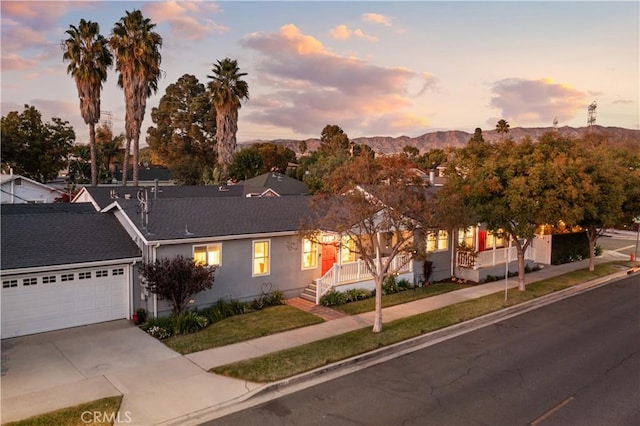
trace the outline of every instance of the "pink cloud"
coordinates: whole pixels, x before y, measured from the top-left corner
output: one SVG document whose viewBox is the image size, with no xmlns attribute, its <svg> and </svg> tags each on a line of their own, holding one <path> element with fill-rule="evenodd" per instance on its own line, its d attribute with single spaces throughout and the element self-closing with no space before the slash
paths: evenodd
<svg viewBox="0 0 640 426">
<path fill-rule="evenodd" d="M 377 13 L 364 13 L 362 16 L 363 21 L 368 22 L 370 22 L 383 25 L 383 26 L 390 27 L 392 26 L 391 22 L 391 18 L 388 17 Z"/>
<path fill-rule="evenodd" d="M 530 80 L 511 78 L 495 82 L 492 86 L 493 97 L 491 98 L 490 105 L 501 110 L 503 119 L 515 121 L 520 125 L 531 124 L 551 123 L 557 117 L 559 121 L 568 121 L 574 118 L 576 114 L 584 112 L 587 104 L 586 93 L 573 88 L 565 84 L 554 83 L 551 79 L 545 78 L 538 80 Z"/>
<path fill-rule="evenodd" d="M 377 37 L 366 34 L 360 29 L 350 30 L 346 25 L 342 24 L 330 30 L 330 33 L 333 38 L 337 40 L 345 40 L 349 39 L 352 35 L 357 38 L 359 38 L 367 41 L 374 42 L 378 40 Z"/>
<path fill-rule="evenodd" d="M 145 3 L 144 8 L 145 13 L 158 23 L 165 23 L 169 24 L 173 36 L 183 39 L 190 40 L 199 40 L 209 33 L 214 32 L 222 33 L 228 31 L 228 27 L 217 23 L 208 17 L 219 12 L 220 8 L 216 3 L 204 2 L 186 2 L 169 1 L 165 2 L 155 2 Z"/>
</svg>

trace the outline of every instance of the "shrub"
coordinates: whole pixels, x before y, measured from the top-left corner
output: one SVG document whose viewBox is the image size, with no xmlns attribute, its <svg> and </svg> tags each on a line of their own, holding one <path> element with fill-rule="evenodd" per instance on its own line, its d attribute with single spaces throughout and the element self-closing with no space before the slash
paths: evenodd
<svg viewBox="0 0 640 426">
<path fill-rule="evenodd" d="M 399 292 L 399 289 L 397 285 L 396 280 L 394 276 L 390 275 L 385 280 L 382 287 L 383 295 L 389 294 L 393 294 Z"/>
<path fill-rule="evenodd" d="M 320 299 L 320 304 L 324 306 L 333 306 L 345 304 L 347 302 L 347 298 L 344 293 L 333 290 L 323 295 Z"/>
<path fill-rule="evenodd" d="M 406 279 L 402 279 L 397 282 L 397 287 L 402 290 L 407 290 L 413 288 L 414 286 L 411 282 Z"/>
<path fill-rule="evenodd" d="M 200 313 L 203 316 L 207 318 L 210 324 L 232 316 L 248 312 L 250 308 L 249 304 L 234 300 L 230 301 L 226 301 L 220 298 L 215 304 L 203 309 Z"/>
<path fill-rule="evenodd" d="M 278 290 L 274 290 L 274 291 L 264 294 L 258 298 L 252 301 L 250 305 L 252 310 L 259 310 L 269 306 L 275 306 L 284 304 L 284 293 Z"/>
<path fill-rule="evenodd" d="M 184 312 L 181 314 L 176 316 L 174 322 L 174 330 L 175 334 L 187 334 L 194 333 L 203 329 L 206 328 L 209 323 L 207 317 L 196 312 Z"/>
<path fill-rule="evenodd" d="M 365 299 L 371 297 L 371 292 L 368 290 L 359 288 L 355 288 L 346 291 L 345 296 L 347 300 L 346 303 Z"/>
<path fill-rule="evenodd" d="M 147 314 L 146 310 L 143 308 L 138 308 L 136 311 L 137 321 L 136 325 L 140 325 L 145 323 L 147 320 L 148 315 Z"/>
<path fill-rule="evenodd" d="M 170 337 L 174 334 L 175 325 L 175 321 L 173 317 L 164 317 L 160 318 L 149 318 L 140 328 L 149 334 L 154 337 L 161 340 Z"/>
</svg>

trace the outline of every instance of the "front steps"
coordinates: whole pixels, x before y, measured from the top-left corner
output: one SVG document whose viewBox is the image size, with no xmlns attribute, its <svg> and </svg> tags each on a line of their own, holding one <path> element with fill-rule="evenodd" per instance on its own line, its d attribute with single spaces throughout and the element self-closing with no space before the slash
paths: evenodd
<svg viewBox="0 0 640 426">
<path fill-rule="evenodd" d="M 309 285 L 309 286 L 305 288 L 300 296 L 301 299 L 306 300 L 311 302 L 315 305 L 316 304 L 316 300 L 317 288 L 315 282 L 314 282 Z"/>
</svg>

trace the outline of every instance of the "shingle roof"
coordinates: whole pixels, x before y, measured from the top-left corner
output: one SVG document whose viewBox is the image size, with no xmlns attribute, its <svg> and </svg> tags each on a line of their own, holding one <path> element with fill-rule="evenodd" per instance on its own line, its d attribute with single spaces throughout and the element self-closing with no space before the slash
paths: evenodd
<svg viewBox="0 0 640 426">
<path fill-rule="evenodd" d="M 109 213 L 99 213 L 89 206 L 82 204 L 38 205 L 3 205 L 1 211 L 1 245 L 0 268 L 3 270 L 91 262 L 139 257 L 141 252 L 113 215 Z"/>
<path fill-rule="evenodd" d="M 240 183 L 245 189 L 245 194 L 257 193 L 261 193 L 268 189 L 272 189 L 281 196 L 288 195 L 301 195 L 308 194 L 309 190 L 308 186 L 304 183 L 281 173 L 273 172 L 269 172 L 247 180 Z"/>
<path fill-rule="evenodd" d="M 243 195 L 243 188 L 235 185 L 219 185 L 207 186 L 201 185 L 199 186 L 158 186 L 158 192 L 156 195 L 154 186 L 137 186 L 139 187 L 127 186 L 109 187 L 105 186 L 99 187 L 86 187 L 85 189 L 92 197 L 101 209 L 107 206 L 117 200 L 124 199 L 128 195 L 132 200 L 136 200 L 139 189 L 146 189 L 149 200 L 156 198 L 160 199 L 169 198 L 208 198 L 231 197 L 238 197 Z"/>
<path fill-rule="evenodd" d="M 152 241 L 206 237 L 215 237 L 297 231 L 303 216 L 308 210 L 309 196 L 291 196 L 287 197 L 262 197 L 258 198 L 236 197 L 211 198 L 158 199 L 149 201 L 148 228 L 142 227 L 139 203 L 132 200 L 121 200 L 117 202 L 148 241 Z"/>
</svg>

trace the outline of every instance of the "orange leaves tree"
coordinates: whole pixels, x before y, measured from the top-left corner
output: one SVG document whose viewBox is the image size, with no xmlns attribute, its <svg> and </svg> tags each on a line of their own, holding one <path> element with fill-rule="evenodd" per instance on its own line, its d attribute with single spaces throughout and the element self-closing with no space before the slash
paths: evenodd
<svg viewBox="0 0 640 426">
<path fill-rule="evenodd" d="M 437 229 L 431 191 L 418 176 L 405 156 L 399 155 L 374 159 L 368 156 L 357 157 L 338 168 L 324 180 L 324 193 L 313 195 L 308 216 L 304 218 L 300 231 L 306 238 L 318 239 L 318 231 L 330 231 L 350 238 L 354 245 L 349 248 L 367 267 L 375 283 L 375 317 L 372 332 L 380 332 L 382 328 L 382 287 L 386 277 L 394 274 L 411 259 L 424 256 L 424 239 L 418 236 L 423 229 Z M 404 261 L 393 262 L 397 258 Z"/>
</svg>

